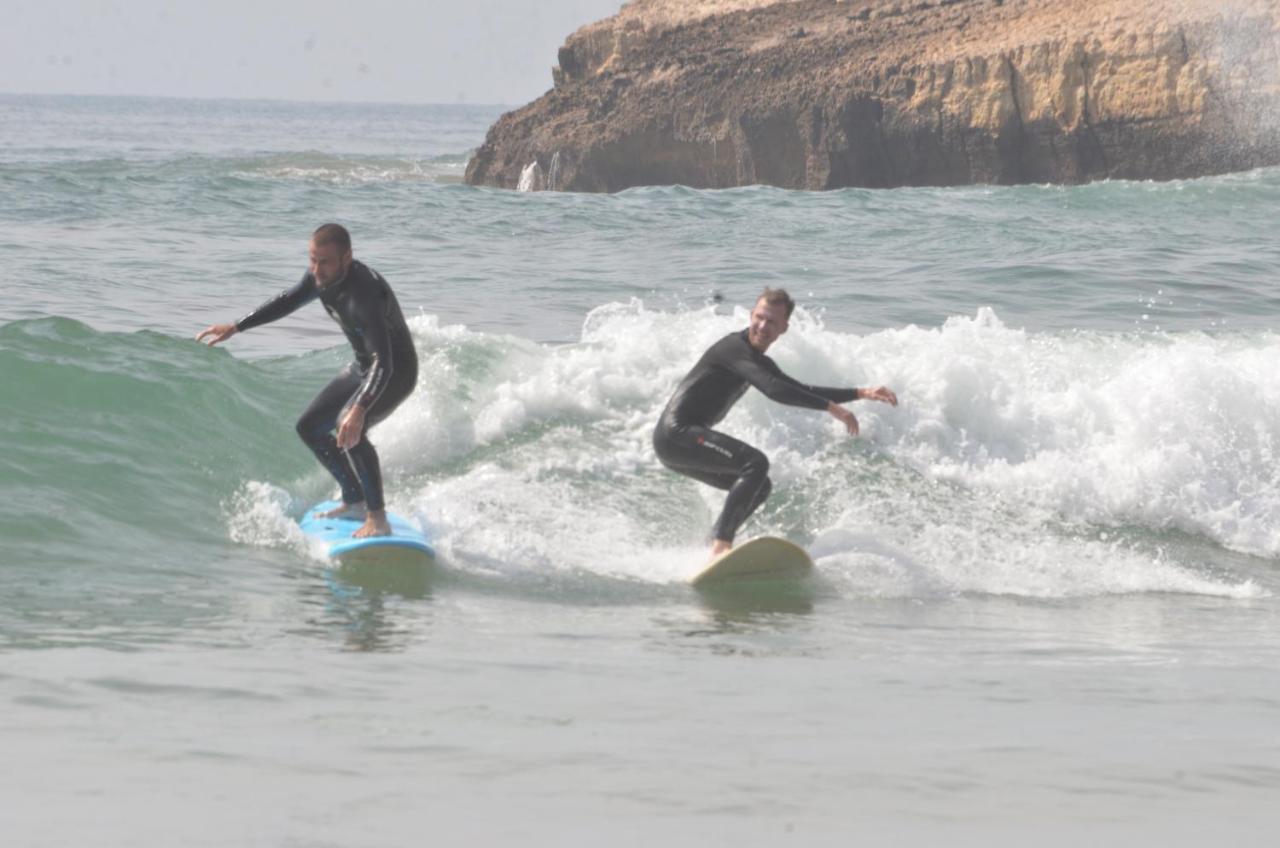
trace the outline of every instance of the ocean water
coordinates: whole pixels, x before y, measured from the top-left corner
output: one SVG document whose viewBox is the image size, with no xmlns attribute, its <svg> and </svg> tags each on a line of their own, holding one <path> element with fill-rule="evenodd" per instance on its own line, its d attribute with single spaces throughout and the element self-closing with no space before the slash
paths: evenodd
<svg viewBox="0 0 1280 848">
<path fill-rule="evenodd" d="M 1280 249 L 1275 238 L 1280 172 L 1270 170 L 1184 182 L 793 193 L 761 187 L 711 193 L 667 186 L 603 196 L 499 192 L 460 184 L 467 157 L 502 109 L 4 96 L 0 98 L 0 255 L 9 274 L 0 309 L 0 752 L 0 831 L 7 846 L 379 846 L 421 844 L 624 844 L 971 845 L 1263 843 L 1280 789 Z M 203 325 L 240 316 L 303 273 L 308 232 L 327 219 L 348 224 L 359 257 L 388 277 L 410 319 L 422 365 L 419 389 L 376 433 L 391 507 L 426 527 L 441 554 L 430 572 L 350 571 L 315 559 L 294 520 L 333 487 L 293 433 L 293 419 L 350 352 L 318 306 L 209 350 L 191 339 Z M 723 426 L 771 455 L 775 494 L 744 531 L 788 536 L 814 552 L 818 574 L 800 587 L 698 593 L 689 587 L 722 495 L 662 469 L 648 444 L 653 423 L 675 384 L 710 342 L 743 324 L 761 286 L 787 286 L 802 305 L 772 353 L 787 372 L 817 384 L 891 385 L 901 406 L 855 404 L 863 436 L 850 440 L 832 418 L 747 395 Z"/>
</svg>

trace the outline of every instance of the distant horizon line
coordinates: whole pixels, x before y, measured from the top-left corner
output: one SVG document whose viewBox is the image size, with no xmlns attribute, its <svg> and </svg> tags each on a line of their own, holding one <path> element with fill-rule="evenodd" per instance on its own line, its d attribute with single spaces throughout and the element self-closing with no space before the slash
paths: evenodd
<svg viewBox="0 0 1280 848">
<path fill-rule="evenodd" d="M 253 103 L 283 103 L 299 105 L 395 106 L 470 107 L 501 108 L 508 110 L 518 108 L 523 104 L 491 102 L 456 101 L 452 102 L 376 101 L 308 99 L 293 99 L 278 97 L 248 97 L 181 95 L 78 93 L 66 92 L 23 92 L 0 90 L 0 97 L 33 98 L 121 99 Z"/>
</svg>

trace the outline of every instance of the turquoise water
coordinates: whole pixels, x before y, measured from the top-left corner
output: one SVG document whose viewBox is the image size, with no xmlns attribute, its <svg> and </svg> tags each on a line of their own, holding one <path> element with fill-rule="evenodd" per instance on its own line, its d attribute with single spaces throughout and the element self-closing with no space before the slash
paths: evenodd
<svg viewBox="0 0 1280 848">
<path fill-rule="evenodd" d="M 24 845 L 390 845 L 422 837 L 563 844 L 616 833 L 625 843 L 841 844 L 872 835 L 903 843 L 1073 844 L 1088 835 L 1190 844 L 1207 836 L 1251 839 L 1268 823 L 1280 779 L 1278 611 L 1280 398 L 1278 171 L 1183 182 L 795 193 L 759 187 L 717 193 L 660 187 L 607 196 L 507 193 L 461 185 L 466 159 L 500 109 L 0 96 L 0 252 L 12 279 L 0 308 L 0 540 L 0 693 L 7 705 L 2 827 Z M 390 279 L 411 322 L 423 368 L 418 392 L 376 432 L 392 506 L 429 530 L 441 555 L 430 576 L 333 569 L 313 557 L 293 521 L 331 487 L 292 431 L 295 416 L 348 355 L 332 322 L 317 307 L 209 350 L 191 341 L 199 327 L 239 316 L 301 275 L 309 230 L 333 218 L 351 227 L 359 256 Z M 856 405 L 864 436 L 848 440 L 831 418 L 746 397 L 724 426 L 770 453 L 776 493 L 746 532 L 788 535 L 814 552 L 819 576 L 793 591 L 696 594 L 685 582 L 700 564 L 719 495 L 661 469 L 648 447 L 650 428 L 675 383 L 710 342 L 745 323 L 745 309 L 762 285 L 787 285 L 802 306 L 774 353 L 786 371 L 820 384 L 890 384 L 900 407 Z"/>
</svg>

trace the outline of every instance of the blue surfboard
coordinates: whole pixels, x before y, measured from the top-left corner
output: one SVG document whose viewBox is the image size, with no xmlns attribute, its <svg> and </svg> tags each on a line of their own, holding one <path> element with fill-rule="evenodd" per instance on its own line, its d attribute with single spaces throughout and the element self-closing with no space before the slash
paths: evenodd
<svg viewBox="0 0 1280 848">
<path fill-rule="evenodd" d="M 428 562 L 434 559 L 434 550 L 418 527 L 403 517 L 387 511 L 387 517 L 392 531 L 392 535 L 361 538 L 353 538 L 353 533 L 363 525 L 362 521 L 349 518 L 320 518 L 316 514 L 340 506 L 338 501 L 328 501 L 316 505 L 305 514 L 299 523 L 304 534 L 317 543 L 329 558 L 343 562 L 366 561 L 406 561 Z"/>
</svg>

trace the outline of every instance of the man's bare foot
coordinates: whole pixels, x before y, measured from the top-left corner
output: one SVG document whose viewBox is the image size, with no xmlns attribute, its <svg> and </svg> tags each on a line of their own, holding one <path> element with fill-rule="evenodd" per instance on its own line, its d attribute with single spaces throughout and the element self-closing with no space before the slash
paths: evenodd
<svg viewBox="0 0 1280 848">
<path fill-rule="evenodd" d="M 363 520 L 367 518 L 367 514 L 364 502 L 348 503 L 344 502 L 337 507 L 332 509 L 317 513 L 317 518 L 343 518 L 355 520 Z"/>
<path fill-rule="evenodd" d="M 711 558 L 714 559 L 731 550 L 733 546 L 732 542 L 716 539 L 713 543 L 711 551 Z"/>
<path fill-rule="evenodd" d="M 353 538 L 362 538 L 391 535 L 391 529 L 386 518 L 385 510 L 373 510 L 368 512 L 367 516 L 363 525 L 353 533 Z"/>
</svg>

